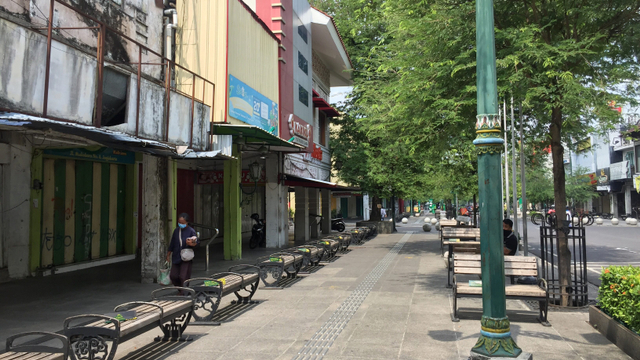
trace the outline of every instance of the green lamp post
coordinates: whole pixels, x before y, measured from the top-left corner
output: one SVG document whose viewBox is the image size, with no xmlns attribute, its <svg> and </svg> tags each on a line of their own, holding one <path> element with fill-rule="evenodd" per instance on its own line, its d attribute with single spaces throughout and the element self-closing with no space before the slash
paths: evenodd
<svg viewBox="0 0 640 360">
<path fill-rule="evenodd" d="M 503 146 L 498 108 L 494 30 L 493 0 L 476 0 L 477 81 L 477 110 L 476 129 L 477 137 L 473 142 L 478 151 L 478 180 L 481 217 L 480 221 L 481 237 L 483 313 L 481 324 L 481 335 L 471 352 L 471 359 L 520 358 L 530 359 L 531 355 L 523 352 L 512 339 L 510 332 L 510 324 L 506 314 L 505 280 L 502 225 L 501 184 L 501 153 Z"/>
</svg>

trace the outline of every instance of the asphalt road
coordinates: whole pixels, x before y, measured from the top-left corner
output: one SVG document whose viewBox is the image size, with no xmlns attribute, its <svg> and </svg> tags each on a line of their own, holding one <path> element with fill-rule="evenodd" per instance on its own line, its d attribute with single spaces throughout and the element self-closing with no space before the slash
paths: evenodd
<svg viewBox="0 0 640 360">
<path fill-rule="evenodd" d="M 640 227 L 620 226 L 605 225 L 601 226 L 591 225 L 586 228 L 587 276 L 589 282 L 597 286 L 600 284 L 599 276 L 602 268 L 611 265 L 630 265 L 640 266 Z M 528 221 L 528 232 L 529 250 L 539 257 L 540 239 L 539 226 L 534 225 Z M 522 233 L 521 222 L 520 223 L 520 233 Z"/>
</svg>

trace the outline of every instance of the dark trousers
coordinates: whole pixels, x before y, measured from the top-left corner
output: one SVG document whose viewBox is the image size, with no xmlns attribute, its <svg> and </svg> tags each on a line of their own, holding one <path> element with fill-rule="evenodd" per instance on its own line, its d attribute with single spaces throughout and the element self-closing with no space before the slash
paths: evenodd
<svg viewBox="0 0 640 360">
<path fill-rule="evenodd" d="M 170 274 L 170 278 L 173 285 L 180 287 L 184 286 L 185 281 L 191 278 L 192 260 L 187 262 L 183 261 L 179 264 L 172 264 Z"/>
</svg>

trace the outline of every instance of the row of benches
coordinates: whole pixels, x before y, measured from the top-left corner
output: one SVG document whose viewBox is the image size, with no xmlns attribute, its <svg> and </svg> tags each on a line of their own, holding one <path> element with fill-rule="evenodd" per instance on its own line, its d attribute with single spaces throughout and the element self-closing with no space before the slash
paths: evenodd
<svg viewBox="0 0 640 360">
<path fill-rule="evenodd" d="M 221 303 L 222 298 L 233 293 L 238 298 L 232 303 L 251 303 L 260 281 L 268 288 L 279 287 L 283 278 L 295 278 L 303 269 L 318 265 L 322 261 L 330 261 L 340 251 L 346 251 L 351 243 L 360 244 L 376 233 L 374 228 L 355 228 L 349 233 L 336 235 L 302 245 L 276 252 L 266 257 L 259 258 L 255 265 L 244 264 L 232 266 L 225 272 L 214 274 L 208 277 L 194 278 L 187 280 L 184 287 L 168 287 L 152 291 L 152 301 L 135 301 L 116 306 L 112 314 L 87 314 L 69 317 L 65 320 L 63 326 L 63 335 L 45 332 L 24 333 L 11 337 L 7 340 L 6 352 L 0 355 L 0 360 L 65 360 L 69 357 L 74 360 L 112 360 L 115 356 L 118 345 L 156 327 L 162 330 L 164 336 L 156 338 L 156 341 L 166 341 L 187 340 L 182 335 L 192 319 L 198 322 L 213 324 L 212 320 Z M 38 344 L 31 341 L 18 344 L 20 339 L 38 335 Z M 54 346 L 53 341 L 57 341 L 59 346 Z"/>
</svg>

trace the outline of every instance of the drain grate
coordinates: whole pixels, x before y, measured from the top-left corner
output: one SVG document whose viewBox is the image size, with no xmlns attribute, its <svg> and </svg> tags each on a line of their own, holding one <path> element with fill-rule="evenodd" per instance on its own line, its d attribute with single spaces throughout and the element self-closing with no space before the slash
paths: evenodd
<svg viewBox="0 0 640 360">
<path fill-rule="evenodd" d="M 318 360 L 322 359 L 351 318 L 355 313 L 368 295 L 373 287 L 381 277 L 391 263 L 402 248 L 413 232 L 407 232 L 401 239 L 385 256 L 339 307 L 332 315 L 305 345 L 300 350 L 293 360 Z"/>
</svg>

